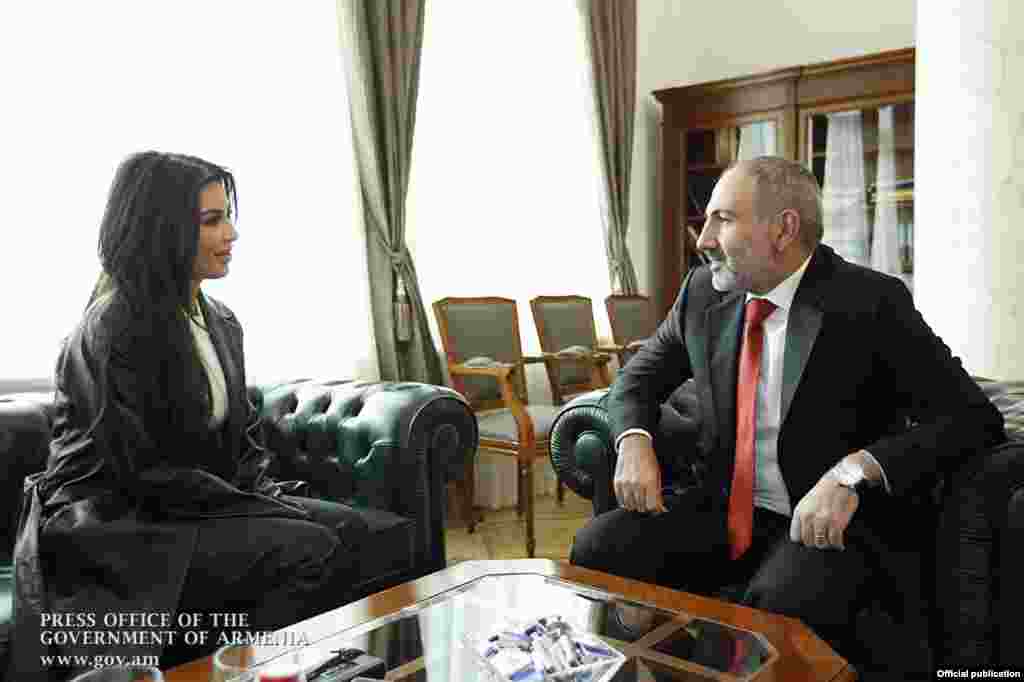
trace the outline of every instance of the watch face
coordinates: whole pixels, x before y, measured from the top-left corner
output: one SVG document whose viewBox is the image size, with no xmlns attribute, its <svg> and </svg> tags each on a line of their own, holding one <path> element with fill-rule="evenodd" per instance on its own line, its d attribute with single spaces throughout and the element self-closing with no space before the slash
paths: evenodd
<svg viewBox="0 0 1024 682">
<path fill-rule="evenodd" d="M 843 462 L 836 470 L 837 478 L 841 485 L 848 487 L 854 487 L 861 483 L 865 477 L 863 471 L 858 467 L 848 462 Z"/>
</svg>

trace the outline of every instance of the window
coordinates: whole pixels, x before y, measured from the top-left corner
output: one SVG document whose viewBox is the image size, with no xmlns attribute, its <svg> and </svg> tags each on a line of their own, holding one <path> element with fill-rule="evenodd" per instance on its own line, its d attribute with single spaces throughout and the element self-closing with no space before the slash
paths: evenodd
<svg viewBox="0 0 1024 682">
<path fill-rule="evenodd" d="M 229 278 L 204 285 L 204 290 L 233 308 L 245 328 L 249 383 L 307 376 L 322 378 L 377 378 L 376 359 L 371 332 L 364 247 L 354 174 L 349 119 L 334 3 L 179 0 L 173 3 L 96 1 L 85 3 L 37 1 L 5 4 L 0 9 L 0 57 L 5 65 L 5 123 L 0 132 L 4 205 L 0 270 L 5 301 L 5 344 L 0 359 L 0 378 L 50 377 L 61 340 L 77 323 L 98 273 L 97 236 L 107 191 L 117 164 L 131 152 L 149 149 L 194 154 L 231 168 L 239 184 L 239 237 Z"/>
<path fill-rule="evenodd" d="M 599 158 L 590 117 L 585 50 L 575 3 L 523 4 L 442 0 L 427 5 L 407 213 L 408 239 L 437 347 L 442 348 L 430 304 L 446 296 L 499 296 L 516 299 L 524 353 L 541 350 L 528 301 L 538 295 L 585 295 L 592 299 L 599 338 L 611 339 L 603 301 L 611 291 L 602 235 Z M 515 504 L 515 460 L 482 452 L 476 463 L 476 503 L 490 509 Z M 543 364 L 527 366 L 527 382 L 531 403 L 550 404 L 551 394 Z M 539 495 L 553 490 L 556 484 L 551 466 L 536 466 L 535 489 Z"/>
<path fill-rule="evenodd" d="M 575 3 L 550 3 L 538 15 L 537 8 L 517 4 L 430 2 L 426 18 L 408 210 L 409 240 L 432 326 L 436 324 L 428 305 L 445 296 L 501 296 L 517 299 L 524 353 L 540 352 L 528 300 L 537 295 L 584 295 L 592 298 L 599 337 L 611 338 L 603 301 L 611 291 L 601 229 L 599 158 L 590 119 L 587 62 Z M 542 365 L 533 365 L 528 370 L 531 397 L 550 396 Z"/>
</svg>

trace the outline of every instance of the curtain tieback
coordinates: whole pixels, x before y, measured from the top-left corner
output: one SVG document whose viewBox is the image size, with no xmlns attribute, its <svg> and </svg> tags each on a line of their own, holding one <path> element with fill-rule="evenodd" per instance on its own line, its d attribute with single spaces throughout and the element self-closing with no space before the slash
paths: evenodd
<svg viewBox="0 0 1024 682">
<path fill-rule="evenodd" d="M 390 260 L 392 267 L 396 269 L 408 263 L 408 258 L 404 250 L 396 251 L 386 248 L 385 251 Z"/>
</svg>

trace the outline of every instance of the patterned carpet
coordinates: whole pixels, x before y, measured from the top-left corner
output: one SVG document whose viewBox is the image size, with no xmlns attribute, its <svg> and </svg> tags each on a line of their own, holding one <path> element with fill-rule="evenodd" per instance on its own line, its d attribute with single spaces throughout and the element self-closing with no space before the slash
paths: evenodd
<svg viewBox="0 0 1024 682">
<path fill-rule="evenodd" d="M 509 559 L 526 558 L 525 537 L 525 522 L 518 517 L 515 509 L 481 510 L 483 518 L 472 534 L 468 533 L 464 519 L 459 516 L 453 487 L 449 487 L 448 509 L 449 517 L 446 539 L 448 565 L 471 559 Z M 559 506 L 554 495 L 536 497 L 535 529 L 537 558 L 567 560 L 573 536 L 593 514 L 590 502 L 566 489 L 564 504 Z"/>
</svg>

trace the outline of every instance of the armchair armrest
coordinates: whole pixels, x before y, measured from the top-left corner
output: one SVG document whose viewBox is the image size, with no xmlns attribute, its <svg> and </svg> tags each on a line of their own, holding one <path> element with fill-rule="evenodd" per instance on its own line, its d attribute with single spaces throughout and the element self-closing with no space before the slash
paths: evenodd
<svg viewBox="0 0 1024 682">
<path fill-rule="evenodd" d="M 628 348 L 629 347 L 616 344 L 611 345 L 602 345 L 597 347 L 597 350 L 603 352 L 612 354 L 617 357 L 619 368 L 623 368 L 628 360 L 635 351 Z"/>
<path fill-rule="evenodd" d="M 610 361 L 611 357 L 608 353 L 591 351 L 585 353 L 563 352 L 553 353 L 545 352 L 535 356 L 524 356 L 524 362 L 534 363 L 539 362 L 587 362 L 596 365 L 603 365 Z"/>
<path fill-rule="evenodd" d="M 544 352 L 537 356 L 524 356 L 524 362 L 541 362 L 553 364 L 568 362 L 577 362 L 590 364 L 594 375 L 595 385 L 602 386 L 609 386 L 611 382 L 607 367 L 612 357 L 606 353 L 585 349 L 585 351 L 575 352 L 560 351 L 556 353 Z"/>
<path fill-rule="evenodd" d="M 449 370 L 452 375 L 481 376 L 487 376 L 495 378 L 498 382 L 504 404 L 511 412 L 517 426 L 518 442 L 527 445 L 523 450 L 532 452 L 535 441 L 535 432 L 532 421 L 526 409 L 525 404 L 516 391 L 511 378 L 519 366 L 514 364 L 491 361 L 491 364 L 485 365 L 468 366 L 464 363 L 453 363 L 449 365 Z"/>
<path fill-rule="evenodd" d="M 616 455 L 613 447 L 611 430 L 605 404 L 608 389 L 601 389 L 577 397 L 565 405 L 556 416 L 551 428 L 549 451 L 551 462 L 559 480 L 581 497 L 592 500 L 595 516 L 616 507 L 612 484 Z"/>
<path fill-rule="evenodd" d="M 606 406 L 607 388 L 578 396 L 561 409 L 552 424 L 549 450 L 553 468 L 561 481 L 582 497 L 592 500 L 595 515 L 614 509 L 617 505 L 612 485 L 617 454 L 615 450 Z M 678 413 L 672 405 L 665 403 L 662 407 L 657 433 L 653 434 L 655 450 L 662 468 L 664 485 L 676 487 L 694 485 L 703 478 L 703 465 L 695 455 L 699 429 L 697 422 L 690 415 Z"/>
<path fill-rule="evenodd" d="M 618 357 L 620 368 L 625 366 L 629 359 L 646 343 L 647 339 L 639 339 L 630 342 L 624 345 L 617 344 L 601 346 L 597 347 L 599 351 L 611 353 Z"/>
<path fill-rule="evenodd" d="M 516 365 L 507 363 L 496 363 L 490 366 L 468 366 L 463 363 L 451 363 L 449 366 L 450 373 L 454 375 L 475 376 L 488 376 L 500 379 L 509 377 L 516 370 Z"/>
</svg>

